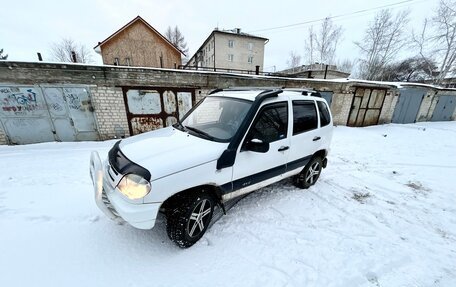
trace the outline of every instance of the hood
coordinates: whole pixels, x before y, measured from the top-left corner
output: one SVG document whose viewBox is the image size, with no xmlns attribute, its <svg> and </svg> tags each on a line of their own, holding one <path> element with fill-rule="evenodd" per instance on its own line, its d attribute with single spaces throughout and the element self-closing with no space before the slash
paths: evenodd
<svg viewBox="0 0 456 287">
<path fill-rule="evenodd" d="M 135 136 L 122 140 L 119 146 L 121 151 L 127 158 L 136 163 L 149 170 L 151 174 L 151 181 L 204 163 L 217 160 L 228 146 L 228 143 L 221 143 L 203 139 L 181 131 L 171 127 L 167 127 Z"/>
</svg>

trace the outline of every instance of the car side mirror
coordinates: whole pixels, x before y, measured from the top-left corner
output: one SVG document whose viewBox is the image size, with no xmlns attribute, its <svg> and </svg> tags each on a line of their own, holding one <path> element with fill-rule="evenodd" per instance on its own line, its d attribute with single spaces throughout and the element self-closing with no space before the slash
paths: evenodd
<svg viewBox="0 0 456 287">
<path fill-rule="evenodd" d="M 246 150 L 252 151 L 254 152 L 265 153 L 269 151 L 269 143 L 263 141 L 258 139 L 253 139 L 249 141 L 248 141 L 246 145 Z"/>
</svg>

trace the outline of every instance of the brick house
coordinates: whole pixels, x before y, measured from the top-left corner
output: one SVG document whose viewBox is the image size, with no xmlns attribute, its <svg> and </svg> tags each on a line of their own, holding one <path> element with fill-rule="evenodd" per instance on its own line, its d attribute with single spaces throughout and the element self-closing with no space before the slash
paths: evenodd
<svg viewBox="0 0 456 287">
<path fill-rule="evenodd" d="M 94 50 L 102 56 L 103 64 L 109 65 L 132 66 L 148 67 L 169 68 L 177 68 L 181 63 L 181 56 L 183 53 L 141 17 L 139 15 L 103 41 L 98 43 Z"/>
</svg>

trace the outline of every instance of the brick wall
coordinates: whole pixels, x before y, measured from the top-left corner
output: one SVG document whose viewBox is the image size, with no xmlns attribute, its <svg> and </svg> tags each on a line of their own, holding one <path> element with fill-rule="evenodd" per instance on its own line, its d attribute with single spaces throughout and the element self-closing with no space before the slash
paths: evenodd
<svg viewBox="0 0 456 287">
<path fill-rule="evenodd" d="M 96 86 L 91 88 L 92 100 L 99 133 L 102 140 L 125 137 L 130 136 L 123 95 L 121 88 Z"/>
<path fill-rule="evenodd" d="M 8 144 L 7 140 L 6 135 L 1 124 L 0 125 L 0 145 L 4 144 Z"/>
</svg>

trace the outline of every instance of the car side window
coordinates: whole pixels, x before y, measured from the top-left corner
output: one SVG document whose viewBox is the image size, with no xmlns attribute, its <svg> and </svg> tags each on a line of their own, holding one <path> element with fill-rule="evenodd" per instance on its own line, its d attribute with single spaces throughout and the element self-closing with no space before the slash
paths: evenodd
<svg viewBox="0 0 456 287">
<path fill-rule="evenodd" d="M 317 101 L 318 111 L 319 109 L 320 121 L 320 126 L 322 127 L 328 125 L 330 122 L 330 116 L 327 104 L 322 101 Z"/>
<path fill-rule="evenodd" d="M 293 101 L 293 135 L 295 135 L 308 131 L 312 130 L 317 128 L 318 124 L 317 112 L 314 101 Z"/>
<path fill-rule="evenodd" d="M 288 123 L 288 106 L 287 102 L 279 102 L 281 103 L 276 103 L 263 107 L 256 118 L 246 138 L 248 141 L 254 139 L 258 139 L 264 142 L 270 143 L 287 137 Z"/>
</svg>

